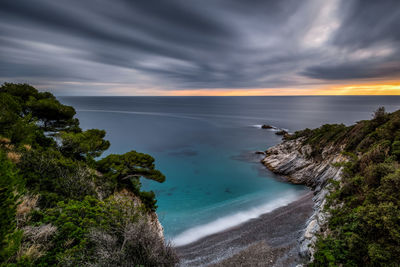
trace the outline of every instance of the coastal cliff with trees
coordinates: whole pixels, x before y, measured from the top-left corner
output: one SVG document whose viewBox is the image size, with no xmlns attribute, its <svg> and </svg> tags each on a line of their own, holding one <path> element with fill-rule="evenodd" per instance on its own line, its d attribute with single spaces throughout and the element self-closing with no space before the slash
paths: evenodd
<svg viewBox="0 0 400 267">
<path fill-rule="evenodd" d="M 178 262 L 178 258 L 171 246 L 164 241 L 162 228 L 155 213 L 157 207 L 154 193 L 142 191 L 140 179 L 145 178 L 161 182 L 165 181 L 165 176 L 155 168 L 154 159 L 149 155 L 133 151 L 120 155 L 113 154 L 98 159 L 111 144 L 105 139 L 105 131 L 96 129 L 81 130 L 74 108 L 62 104 L 50 93 L 40 92 L 30 85 L 5 83 L 0 88 L 0 266 L 48 266 L 52 265 L 73 266 L 134 266 L 138 265 L 153 266 L 173 266 Z"/>
<path fill-rule="evenodd" d="M 314 212 L 310 218 L 299 240 L 302 254 L 307 258 L 310 266 L 397 266 L 400 261 L 400 145 L 400 110 L 389 114 L 383 107 L 374 112 L 372 120 L 359 121 L 353 126 L 337 125 L 325 125 L 314 130 L 306 129 L 287 136 L 283 142 L 267 150 L 266 155 L 262 162 L 272 171 L 285 177 L 292 183 L 309 185 L 314 191 Z"/>
</svg>

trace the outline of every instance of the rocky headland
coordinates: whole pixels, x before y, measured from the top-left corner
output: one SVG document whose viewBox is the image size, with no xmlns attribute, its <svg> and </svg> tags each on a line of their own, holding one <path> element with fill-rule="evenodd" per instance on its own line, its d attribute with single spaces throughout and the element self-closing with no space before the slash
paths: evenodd
<svg viewBox="0 0 400 267">
<path fill-rule="evenodd" d="M 360 121 L 350 126 L 339 124 L 327 124 L 312 130 L 306 129 L 285 137 L 282 143 L 268 149 L 262 161 L 271 171 L 284 177 L 288 182 L 307 185 L 313 190 L 313 199 L 314 205 L 312 214 L 307 221 L 301 235 L 298 239 L 300 254 L 309 261 L 310 266 L 397 266 L 400 261 L 400 235 L 396 234 L 400 232 L 400 200 L 399 196 L 400 184 L 400 111 L 386 113 L 384 108 L 380 107 L 374 112 L 371 120 Z"/>
<path fill-rule="evenodd" d="M 262 162 L 268 169 L 277 174 L 282 176 L 290 182 L 296 184 L 303 184 L 312 188 L 314 194 L 313 198 L 314 204 L 313 213 L 309 218 L 299 239 L 300 247 L 300 253 L 302 256 L 312 260 L 314 252 L 313 246 L 317 239 L 316 235 L 324 230 L 327 220 L 328 214 L 323 210 L 328 192 L 327 185 L 328 179 L 341 180 L 342 167 L 338 167 L 338 163 L 348 160 L 341 152 L 341 147 L 328 146 L 323 149 L 319 157 L 312 156 L 313 148 L 310 144 L 304 144 L 305 137 L 301 137 L 293 140 L 287 140 L 266 150 L 266 155 Z"/>
</svg>

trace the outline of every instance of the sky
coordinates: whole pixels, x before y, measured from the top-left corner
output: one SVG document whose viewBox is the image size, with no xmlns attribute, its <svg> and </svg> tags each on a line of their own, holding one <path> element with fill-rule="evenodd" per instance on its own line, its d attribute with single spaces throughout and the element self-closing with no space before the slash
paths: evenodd
<svg viewBox="0 0 400 267">
<path fill-rule="evenodd" d="M 0 0 L 0 83 L 9 82 L 29 83 L 42 90 L 47 90 L 57 95 L 281 95 L 400 94 L 400 0 L 151 0 Z"/>
</svg>

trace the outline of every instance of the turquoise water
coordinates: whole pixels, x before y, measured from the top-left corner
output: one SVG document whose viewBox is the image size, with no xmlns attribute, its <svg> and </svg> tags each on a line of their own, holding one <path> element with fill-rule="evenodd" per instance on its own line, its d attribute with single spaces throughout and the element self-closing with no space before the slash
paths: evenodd
<svg viewBox="0 0 400 267">
<path fill-rule="evenodd" d="M 156 165 L 167 177 L 166 182 L 161 184 L 143 179 L 143 189 L 156 191 L 158 206 L 157 213 L 164 228 L 166 238 L 178 245 L 182 245 L 256 217 L 277 207 L 288 204 L 306 191 L 305 187 L 283 183 L 259 163 L 260 156 L 253 154 L 258 150 L 264 150 L 280 141 L 273 131 L 260 129 L 259 125 L 266 123 L 293 131 L 307 127 L 316 127 L 324 123 L 342 122 L 349 124 L 362 119 L 369 119 L 372 111 L 381 105 L 385 105 L 389 111 L 399 108 L 400 98 L 395 97 L 157 97 L 68 97 L 61 100 L 75 107 L 83 128 L 98 128 L 107 130 L 107 138 L 112 145 L 107 153 L 122 153 L 133 150 L 151 154 L 156 160 Z"/>
</svg>

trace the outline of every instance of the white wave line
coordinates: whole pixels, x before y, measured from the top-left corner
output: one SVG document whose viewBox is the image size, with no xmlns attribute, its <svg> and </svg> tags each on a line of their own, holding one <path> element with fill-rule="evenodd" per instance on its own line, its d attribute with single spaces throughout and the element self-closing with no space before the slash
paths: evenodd
<svg viewBox="0 0 400 267">
<path fill-rule="evenodd" d="M 148 112 L 129 111 L 111 110 L 101 110 L 81 109 L 77 109 L 78 112 L 99 112 L 112 113 L 131 114 L 143 115 L 156 116 L 161 116 L 177 118 L 182 118 L 189 119 L 206 121 L 206 120 L 199 118 L 188 116 L 177 115 L 169 113 Z"/>
<path fill-rule="evenodd" d="M 217 233 L 239 225 L 245 222 L 258 217 L 266 213 L 270 212 L 279 207 L 285 206 L 294 201 L 300 197 L 300 195 L 292 192 L 286 196 L 264 204 L 260 206 L 255 207 L 248 210 L 241 211 L 234 214 L 223 217 L 209 223 L 202 225 L 197 226 L 189 229 L 176 236 L 171 240 L 173 244 L 177 246 L 181 246 L 189 244 L 198 240 L 204 237 Z"/>
</svg>

